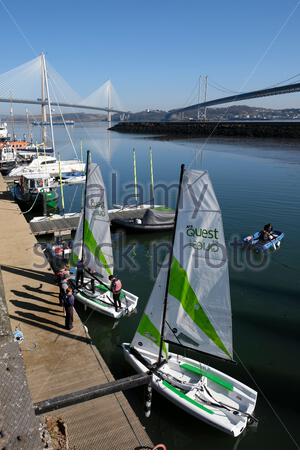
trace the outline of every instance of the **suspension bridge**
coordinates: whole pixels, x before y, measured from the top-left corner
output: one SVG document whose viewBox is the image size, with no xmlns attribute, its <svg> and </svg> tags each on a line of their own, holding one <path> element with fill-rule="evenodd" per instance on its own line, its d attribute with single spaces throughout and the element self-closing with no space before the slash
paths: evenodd
<svg viewBox="0 0 300 470">
<path fill-rule="evenodd" d="M 58 107 L 61 113 L 61 108 L 70 108 L 88 111 L 105 112 L 110 126 L 112 114 L 116 113 L 120 114 L 123 118 L 131 112 L 123 109 L 119 98 L 110 80 L 108 80 L 91 94 L 85 98 L 80 97 L 49 63 L 47 63 L 47 68 L 44 54 L 26 63 L 0 75 L 0 103 L 5 103 L 21 105 L 37 105 L 41 107 L 43 121 L 47 120 L 46 107 L 51 113 L 51 107 Z M 171 118 L 174 114 L 230 103 L 276 95 L 299 92 L 300 90 L 300 82 L 296 82 L 279 86 L 275 86 L 248 92 L 232 94 L 228 96 L 207 101 L 205 95 L 205 100 L 188 106 L 172 109 L 167 112 L 167 118 Z M 48 81 L 48 92 L 46 97 L 46 81 Z M 37 90 L 40 90 L 40 96 L 37 97 Z"/>
</svg>

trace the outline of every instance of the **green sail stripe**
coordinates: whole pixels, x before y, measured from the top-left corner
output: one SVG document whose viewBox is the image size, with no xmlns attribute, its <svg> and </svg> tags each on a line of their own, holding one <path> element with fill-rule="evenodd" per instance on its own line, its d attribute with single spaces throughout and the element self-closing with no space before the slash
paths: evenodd
<svg viewBox="0 0 300 470">
<path fill-rule="evenodd" d="M 165 386 L 180 397 L 181 398 L 185 400 L 203 410 L 210 414 L 214 414 L 214 412 L 208 408 L 201 404 L 196 401 L 183 393 L 182 391 L 177 388 L 173 386 L 168 382 L 164 380 L 162 381 L 163 385 Z"/>
<path fill-rule="evenodd" d="M 193 365 L 185 363 L 180 363 L 180 367 L 184 369 L 194 373 L 198 375 L 202 375 L 206 377 L 210 380 L 227 389 L 231 391 L 233 391 L 234 387 L 232 383 L 229 382 L 222 378 L 221 378 L 214 374 L 210 372 Z"/>
<path fill-rule="evenodd" d="M 141 336 L 143 336 L 151 341 L 156 344 L 159 349 L 160 345 L 161 335 L 159 331 L 152 322 L 146 313 L 144 313 L 142 317 L 138 326 L 137 331 Z M 168 355 L 167 349 L 165 341 L 163 342 L 162 350 L 166 358 Z"/>
<path fill-rule="evenodd" d="M 179 301 L 185 311 L 196 325 L 214 342 L 216 346 L 222 350 L 227 355 L 231 358 L 231 356 L 227 350 L 212 324 L 202 308 L 189 282 L 187 274 L 174 256 L 172 260 L 168 293 Z"/>
<path fill-rule="evenodd" d="M 94 256 L 97 260 L 98 259 L 109 275 L 113 274 L 112 273 L 111 270 L 101 249 L 98 245 L 90 228 L 87 220 L 84 220 L 84 243 L 85 245 Z"/>
</svg>

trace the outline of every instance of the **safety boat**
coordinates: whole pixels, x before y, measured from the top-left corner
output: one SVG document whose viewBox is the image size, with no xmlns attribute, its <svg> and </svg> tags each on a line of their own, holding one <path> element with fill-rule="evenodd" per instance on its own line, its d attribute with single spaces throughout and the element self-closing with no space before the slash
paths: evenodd
<svg viewBox="0 0 300 470">
<path fill-rule="evenodd" d="M 122 345 L 126 360 L 139 372 L 150 373 L 152 387 L 176 405 L 197 418 L 235 437 L 239 436 L 251 422 L 257 421 L 253 415 L 257 398 L 257 392 L 234 378 L 200 361 L 185 356 L 190 349 L 232 362 L 233 355 L 232 334 L 232 319 L 227 256 L 220 208 L 207 172 L 186 169 L 182 166 L 180 180 L 171 253 L 160 270 L 153 289 L 131 344 L 126 343 Z M 177 350 L 183 349 L 182 355 L 169 352 L 169 344 L 177 344 Z M 195 207 L 194 200 L 201 201 L 200 207 Z M 190 231 L 191 226 L 198 230 Z"/>
<path fill-rule="evenodd" d="M 85 201 L 74 241 L 71 259 L 72 268 L 70 270 L 72 277 L 75 298 L 86 306 L 107 316 L 118 319 L 135 310 L 138 300 L 137 296 L 123 289 L 120 296 L 121 308 L 116 311 L 113 300 L 113 295 L 110 289 L 110 285 L 109 276 L 113 274 L 113 257 L 110 227 L 110 223 L 107 205 L 106 191 L 99 166 L 90 162 L 90 154 L 88 151 L 87 166 L 87 173 L 85 191 Z M 82 285 L 76 288 L 76 277 L 77 263 L 81 259 L 84 269 L 84 277 Z"/>
<path fill-rule="evenodd" d="M 244 247 L 253 249 L 256 253 L 265 252 L 269 250 L 276 250 L 280 248 L 281 242 L 285 235 L 284 232 L 274 230 L 271 235 L 275 238 L 266 241 L 260 240 L 260 236 L 261 232 L 260 231 L 256 232 L 252 235 L 243 238 L 243 245 Z"/>
<path fill-rule="evenodd" d="M 175 213 L 173 210 L 162 207 L 158 207 L 156 208 L 150 208 L 146 210 L 142 218 L 119 218 L 113 219 L 111 223 L 113 228 L 121 228 L 129 232 L 152 232 L 174 230 L 174 219 Z"/>
<path fill-rule="evenodd" d="M 16 201 L 22 206 L 28 207 L 29 205 L 33 209 L 43 208 L 56 209 L 58 197 L 57 192 L 53 188 L 54 181 L 48 173 L 40 173 L 23 174 L 17 182 L 16 180 L 12 189 L 13 195 Z"/>
</svg>

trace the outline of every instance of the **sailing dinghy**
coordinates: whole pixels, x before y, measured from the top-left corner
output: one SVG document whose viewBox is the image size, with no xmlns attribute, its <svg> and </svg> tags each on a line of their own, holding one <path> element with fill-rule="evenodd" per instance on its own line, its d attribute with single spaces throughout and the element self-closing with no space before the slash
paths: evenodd
<svg viewBox="0 0 300 470">
<path fill-rule="evenodd" d="M 152 372 L 152 386 L 159 392 L 175 404 L 197 418 L 235 437 L 241 434 L 248 424 L 256 420 L 252 415 L 256 404 L 257 392 L 237 380 L 206 364 L 187 357 L 169 352 L 169 342 L 187 350 L 191 349 L 230 361 L 233 355 L 231 309 L 229 285 L 228 264 L 220 209 L 210 180 L 207 172 L 187 170 L 182 165 L 175 221 L 175 227 L 171 253 L 168 257 L 168 267 L 162 266 L 134 337 L 131 344 L 122 344 L 126 360 L 139 372 Z"/>
<path fill-rule="evenodd" d="M 78 260 L 82 260 L 86 276 L 84 276 L 83 285 L 74 290 L 75 298 L 85 305 L 92 309 L 116 319 L 120 318 L 125 315 L 133 311 L 137 307 L 138 297 L 122 288 L 120 299 L 121 301 L 121 309 L 115 311 L 113 299 L 113 295 L 110 289 L 110 283 L 108 276 L 113 274 L 113 256 L 110 229 L 110 223 L 107 206 L 106 192 L 99 166 L 89 162 L 89 153 L 88 151 L 87 168 L 87 174 L 85 192 L 85 203 L 83 211 L 81 215 L 74 242 L 72 257 L 72 265 L 76 267 Z M 76 268 L 71 268 L 73 284 L 76 285 Z"/>
</svg>

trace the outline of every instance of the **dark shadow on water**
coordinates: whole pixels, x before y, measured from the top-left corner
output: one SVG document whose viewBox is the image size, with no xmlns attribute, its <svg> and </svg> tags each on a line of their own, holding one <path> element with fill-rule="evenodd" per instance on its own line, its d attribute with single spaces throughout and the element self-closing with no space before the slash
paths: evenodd
<svg viewBox="0 0 300 470">
<path fill-rule="evenodd" d="M 15 319 L 13 320 L 21 321 L 29 325 L 48 331 L 55 334 L 70 338 L 88 344 L 92 344 L 92 341 L 88 338 L 72 334 L 73 333 L 68 333 L 67 330 L 65 331 L 58 330 L 54 328 L 43 325 L 33 321 L 18 317 L 19 316 L 10 315 L 10 318 Z"/>
</svg>

